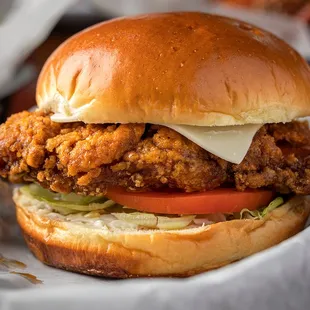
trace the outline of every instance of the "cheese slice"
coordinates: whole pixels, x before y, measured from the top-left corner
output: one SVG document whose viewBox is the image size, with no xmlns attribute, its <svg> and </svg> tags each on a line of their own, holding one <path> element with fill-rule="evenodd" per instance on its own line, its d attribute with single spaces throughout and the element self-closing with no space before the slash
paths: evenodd
<svg viewBox="0 0 310 310">
<path fill-rule="evenodd" d="M 255 134 L 261 128 L 262 124 L 253 124 L 229 126 L 210 127 L 206 127 L 183 125 L 173 125 L 161 124 L 164 126 L 171 128 L 209 152 L 223 159 L 232 163 L 239 164 L 241 163 L 249 149 Z"/>
</svg>

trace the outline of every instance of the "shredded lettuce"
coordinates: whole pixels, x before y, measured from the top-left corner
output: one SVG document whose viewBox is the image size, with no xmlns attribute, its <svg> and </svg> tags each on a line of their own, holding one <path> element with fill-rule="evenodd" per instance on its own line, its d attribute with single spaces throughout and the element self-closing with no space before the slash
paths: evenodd
<svg viewBox="0 0 310 310">
<path fill-rule="evenodd" d="M 246 208 L 244 208 L 244 210 L 243 208 L 239 214 L 240 219 L 250 218 L 253 219 L 261 219 L 262 217 L 260 211 L 256 210 L 250 210 Z"/>
<path fill-rule="evenodd" d="M 266 215 L 274 210 L 280 206 L 284 203 L 284 199 L 281 197 L 277 197 L 277 198 L 270 202 L 270 204 L 264 209 L 263 209 L 261 213 L 262 217 L 266 216 Z"/>
<path fill-rule="evenodd" d="M 259 210 L 254 210 L 254 211 L 246 209 L 241 210 L 240 215 L 240 219 L 248 218 L 253 219 L 261 219 L 274 210 L 280 206 L 284 203 L 284 199 L 282 197 L 278 197 L 271 201 L 268 206 L 263 208 Z"/>
</svg>

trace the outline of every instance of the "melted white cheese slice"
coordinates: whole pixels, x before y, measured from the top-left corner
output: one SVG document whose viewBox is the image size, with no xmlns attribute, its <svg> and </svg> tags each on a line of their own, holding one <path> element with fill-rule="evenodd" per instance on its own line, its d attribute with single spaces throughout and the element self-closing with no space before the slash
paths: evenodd
<svg viewBox="0 0 310 310">
<path fill-rule="evenodd" d="M 206 127 L 183 125 L 173 125 L 161 124 L 164 126 L 171 128 L 209 152 L 223 159 L 232 163 L 239 164 L 241 163 L 249 149 L 254 136 L 262 125 L 258 124 L 253 124 L 229 126 L 210 127 Z"/>
</svg>

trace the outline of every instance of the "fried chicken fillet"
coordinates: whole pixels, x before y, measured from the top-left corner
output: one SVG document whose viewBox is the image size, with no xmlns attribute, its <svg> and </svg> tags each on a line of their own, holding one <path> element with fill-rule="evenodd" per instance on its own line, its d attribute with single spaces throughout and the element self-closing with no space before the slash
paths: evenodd
<svg viewBox="0 0 310 310">
<path fill-rule="evenodd" d="M 53 191 L 66 193 L 73 192 L 88 195 L 103 195 L 108 186 L 119 185 L 131 190 L 141 190 L 171 188 L 189 192 L 210 190 L 220 186 L 230 186 L 239 189 L 269 187 L 283 193 L 310 194 L 310 152 L 308 148 L 310 133 L 307 122 L 296 122 L 265 125 L 258 131 L 244 160 L 238 165 L 232 164 L 209 153 L 176 132 L 166 127 L 146 124 L 100 125 L 77 123 L 58 123 L 51 121 L 49 115 L 39 112 L 22 112 L 9 118 L 6 123 L 0 126 L 0 175 L 14 182 L 34 181 Z"/>
</svg>

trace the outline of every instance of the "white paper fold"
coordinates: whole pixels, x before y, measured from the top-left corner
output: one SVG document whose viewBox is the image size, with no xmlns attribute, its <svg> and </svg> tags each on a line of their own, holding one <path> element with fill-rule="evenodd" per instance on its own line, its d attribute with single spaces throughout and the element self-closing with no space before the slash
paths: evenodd
<svg viewBox="0 0 310 310">
<path fill-rule="evenodd" d="M 73 309 L 77 310 L 91 307 L 92 310 L 101 309 L 151 310 L 166 309 L 174 310 L 189 309 L 236 309 L 241 310 L 282 309 L 308 309 L 310 300 L 310 267 L 309 263 L 310 253 L 310 230 L 307 229 L 294 237 L 273 248 L 260 253 L 242 261 L 217 270 L 187 279 L 143 279 L 121 280 L 106 280 L 73 274 L 45 267 L 31 256 L 24 247 L 8 246 L 1 244 L 1 250 L 5 254 L 17 259 L 22 255 L 29 266 L 27 270 L 43 280 L 44 284 L 37 286 L 31 284 L 17 276 L 0 274 L 0 309 L 13 310 L 40 310 L 44 304 L 44 310 L 65 309 Z"/>
<path fill-rule="evenodd" d="M 46 38 L 59 19 L 69 6 L 73 4 L 76 0 L 63 0 L 59 1 L 41 0 L 15 0 L 10 10 L 5 17 L 2 11 L 2 23 L 0 20 L 0 97 L 3 96 L 1 89 L 7 93 L 6 85 L 14 82 L 14 78 L 17 66 Z M 0 11 L 4 8 L 4 4 L 0 2 Z"/>
</svg>

